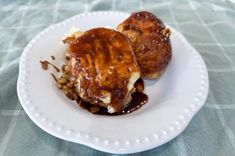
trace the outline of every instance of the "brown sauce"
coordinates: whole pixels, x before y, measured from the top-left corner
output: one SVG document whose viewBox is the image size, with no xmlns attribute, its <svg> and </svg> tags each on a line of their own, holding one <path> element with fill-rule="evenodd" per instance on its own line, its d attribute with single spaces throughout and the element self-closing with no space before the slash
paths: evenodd
<svg viewBox="0 0 235 156">
<path fill-rule="evenodd" d="M 47 70 L 48 68 L 48 62 L 46 61 L 40 61 L 42 69 Z"/>
<path fill-rule="evenodd" d="M 58 72 L 60 72 L 60 69 L 48 61 L 44 60 L 45 61 L 40 61 L 42 69 L 47 70 L 48 69 L 48 65 L 50 65 Z"/>
<path fill-rule="evenodd" d="M 144 90 L 144 83 L 143 79 L 139 78 L 134 85 L 134 87 L 135 87 L 137 92 L 143 92 Z"/>
<path fill-rule="evenodd" d="M 55 57 L 53 56 L 50 57 L 52 58 L 50 59 L 55 60 Z"/>
<path fill-rule="evenodd" d="M 51 75 L 55 81 L 56 82 L 57 82 L 57 78 L 56 77 L 52 72 Z"/>
<path fill-rule="evenodd" d="M 142 79 L 140 79 L 136 82 L 135 87 L 137 86 L 143 89 L 139 92 L 140 91 L 138 88 L 136 92 L 132 94 L 132 99 L 128 106 L 124 108 L 123 109 L 121 112 L 111 114 L 107 112 L 107 109 L 103 107 L 98 107 L 91 104 L 87 102 L 83 101 L 80 99 L 77 100 L 78 105 L 82 108 L 94 114 L 101 115 L 106 115 L 110 116 L 121 115 L 128 114 L 138 109 L 143 106 L 143 105 L 147 103 L 148 99 L 148 96 L 142 92 L 144 88 L 144 83 Z"/>
</svg>

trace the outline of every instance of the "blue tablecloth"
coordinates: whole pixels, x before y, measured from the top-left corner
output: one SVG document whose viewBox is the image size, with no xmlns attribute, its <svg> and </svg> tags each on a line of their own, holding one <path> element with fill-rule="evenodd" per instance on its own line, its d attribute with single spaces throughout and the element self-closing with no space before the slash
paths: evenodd
<svg viewBox="0 0 235 156">
<path fill-rule="evenodd" d="M 205 60 L 209 72 L 210 86 L 209 96 L 204 107 L 201 110 L 193 119 L 189 125 L 183 133 L 173 140 L 161 146 L 151 150 L 135 154 L 133 155 L 173 155 L 228 156 L 235 155 L 235 58 L 235 5 L 234 1 L 224 0 L 210 0 L 206 1 L 200 0 L 185 1 L 181 0 L 99 0 L 90 1 L 86 0 L 74 0 L 70 1 L 54 0 L 41 1 L 35 0 L 8 0 L 0 0 L 0 155 L 8 156 L 11 155 L 18 155 L 22 156 L 29 155 L 37 156 L 56 155 L 110 155 L 82 145 L 69 142 L 56 138 L 48 134 L 35 125 L 26 115 L 19 102 L 16 91 L 16 83 L 18 75 L 18 68 L 19 58 L 26 44 L 39 32 L 48 26 L 80 13 L 84 12 L 102 10 L 115 10 L 128 12 L 132 12 L 142 10 L 147 10 L 153 12 L 166 23 L 181 32 L 194 47 L 198 50 Z"/>
</svg>

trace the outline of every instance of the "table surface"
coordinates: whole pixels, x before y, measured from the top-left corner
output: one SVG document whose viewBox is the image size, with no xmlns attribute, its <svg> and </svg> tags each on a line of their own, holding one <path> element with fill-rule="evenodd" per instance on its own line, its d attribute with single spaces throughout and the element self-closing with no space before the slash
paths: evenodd
<svg viewBox="0 0 235 156">
<path fill-rule="evenodd" d="M 101 10 L 115 10 L 128 12 L 132 12 L 142 10 L 147 10 L 153 12 L 166 23 L 180 31 L 202 56 L 208 68 L 210 84 L 209 96 L 204 106 L 194 118 L 184 132 L 172 141 L 154 149 L 132 155 L 184 155 L 229 156 L 234 155 L 235 151 L 235 63 L 235 2 L 228 0 L 211 0 L 207 1 L 199 0 L 188 1 L 178 0 L 118 0 L 74 0 L 70 1 L 54 0 L 41 1 L 35 0 L 18 0 L 16 1 L 0 0 L 0 88 L 0 155 L 8 156 L 9 155 L 32 155 L 36 156 L 55 155 L 110 155 L 107 153 L 101 152 L 82 145 L 69 142 L 56 138 L 45 132 L 38 127 L 31 121 L 22 108 L 17 97 L 16 87 L 18 72 L 19 58 L 24 48 L 27 44 L 35 35 L 48 26 L 66 19 L 77 14 L 85 12 Z"/>
</svg>

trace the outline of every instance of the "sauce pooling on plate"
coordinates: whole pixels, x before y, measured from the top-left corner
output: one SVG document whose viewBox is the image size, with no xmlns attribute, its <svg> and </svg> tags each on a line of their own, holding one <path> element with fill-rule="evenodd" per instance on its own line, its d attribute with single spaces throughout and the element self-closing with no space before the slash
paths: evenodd
<svg viewBox="0 0 235 156">
<path fill-rule="evenodd" d="M 80 107 L 94 114 L 101 115 L 106 115 L 111 116 L 128 114 L 138 109 L 148 102 L 148 97 L 147 95 L 143 93 L 144 87 L 144 81 L 140 78 L 139 78 L 134 85 L 134 87 L 136 91 L 131 95 L 132 99 L 129 104 L 125 107 L 119 112 L 115 113 L 112 114 L 108 113 L 107 108 L 103 107 L 100 107 L 96 105 L 94 105 L 82 100 L 77 94 L 76 90 L 74 89 L 66 91 L 69 93 L 65 94 L 69 99 L 74 100 L 75 100 Z M 53 73 L 51 73 L 52 76 L 57 84 L 58 85 L 56 86 L 61 85 L 59 81 L 63 79 L 64 77 L 57 79 Z M 65 70 L 65 66 L 63 64 L 62 69 L 63 72 Z M 64 89 L 64 87 L 62 86 L 57 88 Z M 64 85 L 68 85 L 69 83 L 68 84 L 64 84 Z M 67 79 L 66 81 L 68 81 Z"/>
<path fill-rule="evenodd" d="M 138 109 L 143 106 L 143 105 L 147 103 L 148 99 L 148 96 L 142 92 L 144 89 L 144 83 L 142 79 L 141 78 L 135 83 L 136 92 L 131 95 L 132 96 L 132 100 L 131 101 L 128 105 L 129 106 L 124 107 L 121 112 L 115 113 L 112 114 L 108 113 L 106 108 L 102 107 L 95 106 L 91 104 L 80 99 L 77 100 L 78 105 L 82 108 L 85 109 L 90 112 L 94 114 L 101 115 L 106 115 L 110 116 L 121 115 L 128 114 Z"/>
</svg>

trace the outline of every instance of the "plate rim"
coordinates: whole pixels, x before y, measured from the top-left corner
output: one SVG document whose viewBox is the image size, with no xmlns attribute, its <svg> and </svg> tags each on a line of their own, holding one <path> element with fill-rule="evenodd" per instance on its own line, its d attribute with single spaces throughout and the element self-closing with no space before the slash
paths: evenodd
<svg viewBox="0 0 235 156">
<path fill-rule="evenodd" d="M 190 43 L 177 31 L 174 28 L 170 27 L 185 44 L 190 48 L 193 55 L 198 62 L 198 67 L 199 72 L 203 75 L 201 78 L 200 84 L 203 89 L 197 93 L 197 96 L 193 99 L 194 103 L 189 106 L 190 107 L 185 108 L 181 114 L 175 121 L 169 128 L 162 131 L 161 134 L 153 134 L 151 139 L 147 136 L 142 139 L 144 140 L 135 139 L 135 144 L 130 144 L 130 141 L 128 140 L 121 142 L 117 140 L 110 143 L 109 138 L 99 139 L 99 137 L 88 134 L 75 133 L 68 129 L 61 127 L 56 129 L 54 123 L 49 120 L 45 118 L 39 114 L 34 106 L 29 107 L 31 101 L 24 87 L 25 84 L 24 79 L 27 72 L 25 64 L 27 54 L 30 50 L 30 49 L 36 41 L 46 34 L 46 32 L 50 31 L 67 24 L 78 18 L 86 16 L 107 15 L 112 15 L 125 16 L 127 17 L 131 14 L 117 11 L 96 11 L 94 12 L 89 12 L 83 13 L 76 15 L 56 24 L 50 26 L 46 28 L 36 35 L 27 45 L 23 51 L 20 58 L 19 65 L 19 74 L 17 82 L 17 92 L 19 100 L 24 110 L 31 120 L 39 127 L 43 130 L 52 135 L 63 140 L 70 141 L 88 146 L 95 149 L 106 152 L 118 154 L 126 154 L 139 152 L 151 149 L 159 146 L 173 139 L 185 130 L 189 123 L 192 119 L 203 106 L 207 98 L 209 90 L 209 83 L 208 72 L 205 64 L 202 57 Z M 161 142 L 154 143 L 157 139 Z M 47 127 L 42 123 L 47 123 Z M 41 122 L 37 121 L 41 118 Z M 141 141 L 142 147 L 140 144 Z"/>
</svg>

